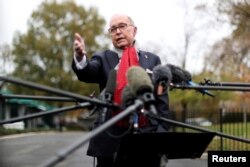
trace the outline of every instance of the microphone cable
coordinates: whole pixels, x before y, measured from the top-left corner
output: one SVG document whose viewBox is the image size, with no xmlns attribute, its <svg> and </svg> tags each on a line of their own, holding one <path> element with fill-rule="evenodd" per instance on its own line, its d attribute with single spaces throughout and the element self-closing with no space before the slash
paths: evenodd
<svg viewBox="0 0 250 167">
<path fill-rule="evenodd" d="M 112 134 L 112 132 L 110 132 L 107 128 L 107 131 L 105 131 L 110 137 L 115 138 L 121 138 L 130 133 L 131 129 L 132 129 L 133 125 L 134 124 L 130 123 L 128 129 L 120 134 Z"/>
</svg>

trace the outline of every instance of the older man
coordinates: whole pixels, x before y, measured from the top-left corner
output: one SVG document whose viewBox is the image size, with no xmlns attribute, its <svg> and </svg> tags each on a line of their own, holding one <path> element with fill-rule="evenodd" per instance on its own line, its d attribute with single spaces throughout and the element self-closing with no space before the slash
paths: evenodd
<svg viewBox="0 0 250 167">
<path fill-rule="evenodd" d="M 121 93 L 127 83 L 125 77 L 125 73 L 130 66 L 136 65 L 140 66 L 146 70 L 152 71 L 155 66 L 161 64 L 160 58 L 156 55 L 152 53 L 140 50 L 135 39 L 137 32 L 137 28 L 134 23 L 134 22 L 129 16 L 122 14 L 117 14 L 112 16 L 110 23 L 110 27 L 108 30 L 112 40 L 113 46 L 112 50 L 107 50 L 94 54 L 90 60 L 87 60 L 84 39 L 77 33 L 75 34 L 74 49 L 74 59 L 72 65 L 72 67 L 79 80 L 90 83 L 98 83 L 101 91 L 105 88 L 108 77 L 111 70 L 116 69 L 117 71 L 117 87 L 114 94 L 114 103 L 121 104 Z M 97 157 L 97 167 L 110 167 L 115 166 L 114 160 L 119 144 L 120 139 L 115 138 L 108 133 L 104 132 L 91 140 L 87 154 L 91 156 Z M 161 95 L 157 95 L 158 109 L 166 116 L 168 113 L 168 97 L 166 93 Z M 146 162 L 144 165 L 152 167 L 159 166 L 159 157 L 155 157 L 150 163 Z M 123 132 L 127 129 L 121 126 L 109 129 L 111 133 Z M 98 121 L 95 122 L 95 127 L 99 125 Z"/>
</svg>

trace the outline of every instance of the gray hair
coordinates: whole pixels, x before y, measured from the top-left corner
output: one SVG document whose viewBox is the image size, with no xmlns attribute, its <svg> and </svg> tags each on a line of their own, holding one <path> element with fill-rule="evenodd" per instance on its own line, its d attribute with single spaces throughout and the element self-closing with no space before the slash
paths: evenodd
<svg viewBox="0 0 250 167">
<path fill-rule="evenodd" d="M 129 21 L 131 25 L 135 26 L 134 20 L 129 16 L 125 14 L 116 14 L 112 16 L 111 19 L 115 16 L 123 16 L 127 17 L 127 18 Z"/>
<path fill-rule="evenodd" d="M 129 16 L 127 16 L 130 22 L 134 27 L 135 25 L 134 20 Z"/>
</svg>

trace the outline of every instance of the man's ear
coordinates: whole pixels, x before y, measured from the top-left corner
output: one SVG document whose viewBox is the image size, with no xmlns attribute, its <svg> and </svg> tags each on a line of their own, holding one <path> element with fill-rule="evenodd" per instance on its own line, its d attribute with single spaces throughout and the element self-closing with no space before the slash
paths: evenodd
<svg viewBox="0 0 250 167">
<path fill-rule="evenodd" d="M 137 33 L 137 27 L 134 27 L 134 30 L 133 35 L 135 36 Z"/>
</svg>

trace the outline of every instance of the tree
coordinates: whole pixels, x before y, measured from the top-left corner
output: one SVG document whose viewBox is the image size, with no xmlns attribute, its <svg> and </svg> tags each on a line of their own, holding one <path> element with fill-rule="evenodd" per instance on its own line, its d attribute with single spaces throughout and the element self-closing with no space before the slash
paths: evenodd
<svg viewBox="0 0 250 167">
<path fill-rule="evenodd" d="M 13 62 L 13 57 L 11 53 L 11 47 L 7 44 L 2 44 L 4 45 L 0 45 L 0 64 L 1 68 L 0 69 L 0 74 L 3 75 L 9 74 L 11 71 L 12 73 L 11 62 Z"/>
<path fill-rule="evenodd" d="M 213 72 L 213 75 L 217 77 L 218 80 L 237 82 L 250 82 L 250 76 L 249 78 L 250 68 L 250 7 L 250 3 L 246 1 L 228 0 L 217 0 L 217 7 L 220 14 L 219 19 L 224 21 L 229 20 L 230 24 L 233 26 L 233 30 L 231 34 L 223 39 L 217 42 L 213 47 L 206 57 L 206 65 L 204 70 L 208 72 Z M 249 93 L 245 92 L 234 92 L 233 101 L 239 105 L 248 104 L 249 100 Z M 220 18 L 227 18 L 223 19 Z"/>
<path fill-rule="evenodd" d="M 172 42 L 173 45 L 167 48 L 164 55 L 163 62 L 165 57 L 165 62 L 173 62 L 178 65 L 185 69 L 189 69 L 191 67 L 194 71 L 194 64 L 199 63 L 201 59 L 202 55 L 206 50 L 206 49 L 209 44 L 210 38 L 207 34 L 211 32 L 214 28 L 214 21 L 213 19 L 204 8 L 206 7 L 208 2 L 200 1 L 196 0 L 194 1 L 182 0 L 174 2 L 177 3 L 181 10 L 182 17 L 176 19 L 181 20 L 182 24 L 182 28 L 176 39 L 176 43 L 173 44 L 175 41 Z"/>
<path fill-rule="evenodd" d="M 78 6 L 74 1 L 64 1 L 60 4 L 55 0 L 49 0 L 42 3 L 37 10 L 32 13 L 28 23 L 28 29 L 26 33 L 22 34 L 20 32 L 15 35 L 13 42 L 13 52 L 15 65 L 15 69 L 13 73 L 13 76 L 26 80 L 53 87 L 82 94 L 89 94 L 97 87 L 92 84 L 90 85 L 78 81 L 71 68 L 73 49 L 74 33 L 77 32 L 84 36 L 86 45 L 88 50 L 88 56 L 92 55 L 92 53 L 102 48 L 107 47 L 108 43 L 105 42 L 106 38 L 105 34 L 103 35 L 103 29 L 106 21 L 98 14 L 98 10 L 93 7 L 86 9 L 82 6 Z M 18 87 L 12 88 L 19 93 L 42 94 L 31 90 Z"/>
<path fill-rule="evenodd" d="M 12 68 L 13 66 L 11 65 L 13 61 L 13 57 L 11 53 L 11 47 L 7 44 L 2 44 L 4 45 L 0 45 L 0 67 L 1 65 L 0 71 L 0 75 L 9 75 L 9 73 L 11 73 L 13 69 Z M 5 86 L 6 82 L 4 81 L 0 81 L 0 89 L 1 89 Z"/>
<path fill-rule="evenodd" d="M 183 69 L 187 69 L 187 63 L 189 60 L 194 68 L 197 64 L 196 60 L 197 61 L 208 44 L 207 41 L 208 36 L 204 37 L 204 32 L 207 33 L 211 27 L 209 25 L 211 24 L 211 20 L 207 13 L 203 10 L 206 3 L 199 1 L 192 1 L 192 3 L 186 0 L 184 2 L 183 0 L 178 2 L 181 5 L 183 13 L 183 33 L 180 34 L 180 38 L 181 37 L 177 46 L 182 46 L 177 48 L 170 50 L 170 55 L 174 55 L 174 59 L 178 61 L 178 63 Z M 199 94 L 195 91 L 189 91 L 177 90 L 175 91 L 170 91 L 170 95 L 171 109 L 174 110 L 178 110 L 182 112 L 182 116 L 183 122 L 186 118 L 186 113 L 190 108 L 194 109 L 195 105 L 198 107 L 202 107 L 202 105 L 196 105 L 201 104 L 200 100 L 205 101 L 210 101 L 209 97 L 203 96 Z M 193 75 L 194 82 L 196 77 Z M 205 19 L 200 20 L 201 17 Z"/>
<path fill-rule="evenodd" d="M 222 1 L 218 1 L 217 6 L 218 4 L 218 9 L 222 15 L 227 15 L 231 24 L 234 28 L 234 29 L 231 35 L 217 42 L 213 47 L 211 51 L 207 56 L 207 64 L 205 70 L 215 71 L 215 74 L 222 76 L 222 75 L 226 75 L 231 76 L 231 80 L 236 79 L 243 81 L 249 81 L 248 75 L 250 71 L 250 11 L 250 4 L 246 1 L 232 1 L 224 0 Z"/>
</svg>

